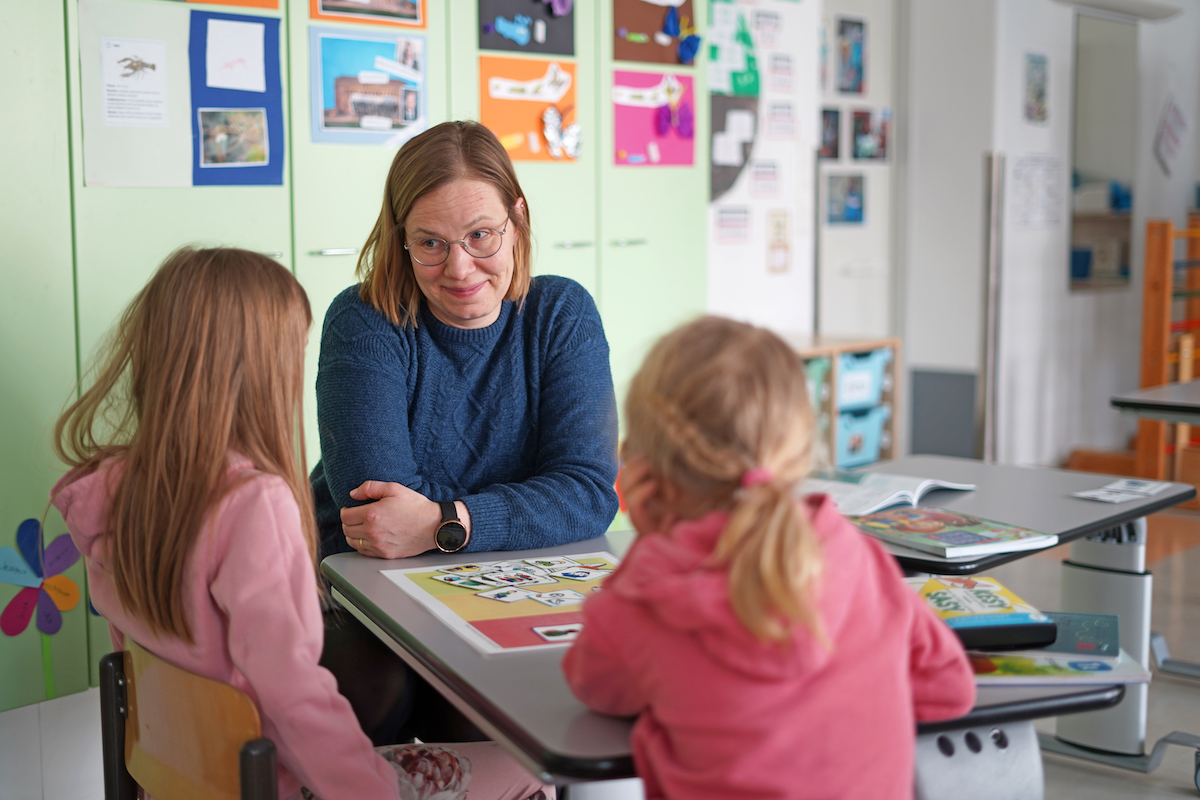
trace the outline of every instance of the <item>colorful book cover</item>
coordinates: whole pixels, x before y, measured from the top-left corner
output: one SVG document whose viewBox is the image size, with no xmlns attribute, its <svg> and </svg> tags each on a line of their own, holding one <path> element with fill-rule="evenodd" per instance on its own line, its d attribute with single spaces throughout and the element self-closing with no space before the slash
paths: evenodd
<svg viewBox="0 0 1200 800">
<path fill-rule="evenodd" d="M 1066 656 L 1024 656 L 989 653 L 969 653 L 977 685 L 1029 685 L 1069 683 L 1088 684 L 1148 683 L 1151 677 L 1148 670 L 1122 651 L 1116 661 Z"/>
<path fill-rule="evenodd" d="M 968 576 L 931 576 L 906 578 L 908 585 L 924 598 L 927 604 L 959 637 L 966 647 L 1004 648 L 1043 647 L 1056 641 L 1057 628 L 1051 619 L 992 578 Z"/>
<path fill-rule="evenodd" d="M 1044 548 L 1057 544 L 1057 536 L 943 509 L 915 507 L 898 507 L 850 518 L 863 531 L 884 541 L 949 558 L 977 556 Z"/>
</svg>

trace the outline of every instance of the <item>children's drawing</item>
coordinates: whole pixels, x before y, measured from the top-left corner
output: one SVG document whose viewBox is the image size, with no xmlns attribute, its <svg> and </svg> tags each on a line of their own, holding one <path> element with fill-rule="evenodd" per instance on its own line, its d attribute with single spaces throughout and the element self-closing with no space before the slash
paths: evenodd
<svg viewBox="0 0 1200 800">
<path fill-rule="evenodd" d="M 480 56 L 480 85 L 486 87 L 480 98 L 480 121 L 495 133 L 514 161 L 569 161 L 579 158 L 583 133 L 576 117 L 575 63 L 543 60 Z"/>
<path fill-rule="evenodd" d="M 615 148 L 615 164 L 620 165 L 692 165 L 694 161 L 694 98 L 692 77 L 667 74 L 616 71 L 611 95 L 614 106 Z"/>
<path fill-rule="evenodd" d="M 840 155 L 840 109 L 824 108 L 822 112 L 821 137 L 818 158 L 825 160 L 837 160 Z"/>
<path fill-rule="evenodd" d="M 865 62 L 866 58 L 865 23 L 857 20 L 838 19 L 838 48 L 839 52 L 838 83 L 839 92 L 853 94 L 862 94 L 865 90 Z"/>
<path fill-rule="evenodd" d="M 694 14 L 691 0 L 613 0 L 614 59 L 619 60 L 690 65 L 695 61 L 701 42 L 694 26 Z"/>
<path fill-rule="evenodd" d="M 574 0 L 478 0 L 478 18 L 480 23 L 479 46 L 480 50 L 499 50 L 554 54 L 569 56 L 575 55 L 574 38 Z"/>
<path fill-rule="evenodd" d="M 864 224 L 864 177 L 860 175 L 829 175 L 828 180 L 827 205 L 827 220 L 829 224 Z"/>
<path fill-rule="evenodd" d="M 853 148 L 852 157 L 857 160 L 886 160 L 888 156 L 888 145 L 890 137 L 891 113 L 890 109 L 854 111 L 852 116 L 853 136 Z"/>
<path fill-rule="evenodd" d="M 1024 115 L 1025 121 L 1042 124 L 1047 122 L 1047 55 L 1026 53 L 1025 58 L 1025 94 Z"/>
</svg>

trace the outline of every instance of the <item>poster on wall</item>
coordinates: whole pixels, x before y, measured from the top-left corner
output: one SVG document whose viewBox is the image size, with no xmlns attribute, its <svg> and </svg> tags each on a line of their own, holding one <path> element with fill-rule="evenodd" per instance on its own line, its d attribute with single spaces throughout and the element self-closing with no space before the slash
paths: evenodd
<svg viewBox="0 0 1200 800">
<path fill-rule="evenodd" d="M 837 160 L 840 156 L 840 125 L 841 114 L 839 109 L 831 108 L 823 108 L 821 114 L 821 136 L 818 157 L 823 160 Z"/>
<path fill-rule="evenodd" d="M 619 166 L 691 166 L 694 162 L 694 142 L 695 100 L 693 92 L 693 80 L 691 76 L 627 71 L 614 71 L 611 97 L 614 107 L 614 163 Z"/>
<path fill-rule="evenodd" d="M 186 0 L 189 2 L 202 2 L 209 5 L 218 5 L 242 7 L 270 9 L 279 9 L 279 0 Z"/>
<path fill-rule="evenodd" d="M 478 45 L 480 50 L 495 50 L 553 54 L 569 56 L 575 55 L 574 34 L 574 0 L 478 0 L 478 17 L 480 24 Z"/>
<path fill-rule="evenodd" d="M 614 60 L 689 65 L 695 62 L 701 42 L 694 26 L 693 0 L 613 0 Z"/>
<path fill-rule="evenodd" d="M 771 209 L 767 215 L 767 272 L 775 274 L 786 273 L 790 267 L 790 253 L 791 249 L 789 215 L 787 209 Z"/>
<path fill-rule="evenodd" d="M 838 91 L 845 94 L 863 94 L 865 90 L 865 68 L 867 53 L 865 22 L 858 20 L 839 18 L 837 22 L 838 28 Z"/>
<path fill-rule="evenodd" d="M 575 118 L 576 98 L 576 66 L 573 62 L 481 56 L 479 60 L 480 78 L 480 122 L 493 131 L 514 161 L 568 161 L 579 158 L 583 132 Z"/>
<path fill-rule="evenodd" d="M 891 125 L 891 109 L 875 109 L 873 110 L 855 110 L 852 114 L 852 158 L 856 160 L 887 160 Z"/>
<path fill-rule="evenodd" d="M 310 18 L 315 19 L 346 21 L 384 25 L 395 25 L 425 27 L 425 0 L 310 0 Z"/>
<path fill-rule="evenodd" d="M 744 169 L 759 131 L 759 97 L 762 84 L 759 73 L 755 45 L 747 18 L 748 10 L 735 3 L 722 1 L 711 3 L 709 62 L 708 71 L 710 98 L 710 200 L 716 200 L 730 190 Z"/>
<path fill-rule="evenodd" d="M 425 92 L 425 37 L 403 34 L 310 27 L 310 96 L 312 142 L 376 145 L 396 148 L 428 127 Z"/>
<path fill-rule="evenodd" d="M 189 58 L 191 85 L 193 153 L 193 185 L 283 185 L 284 137 L 278 19 L 191 11 Z"/>
<path fill-rule="evenodd" d="M 832 224 L 863 224 L 865 212 L 864 205 L 864 176 L 860 174 L 828 176 L 827 205 L 827 223 Z"/>
<path fill-rule="evenodd" d="M 1025 57 L 1025 76 L 1024 119 L 1029 122 L 1040 124 L 1046 123 L 1048 118 L 1047 93 L 1048 67 L 1047 55 L 1027 53 Z"/>
<path fill-rule="evenodd" d="M 109 37 L 101 40 L 101 112 L 104 125 L 116 127 L 164 127 L 168 126 L 167 105 L 167 89 L 168 63 L 166 42 L 160 41 Z"/>
</svg>

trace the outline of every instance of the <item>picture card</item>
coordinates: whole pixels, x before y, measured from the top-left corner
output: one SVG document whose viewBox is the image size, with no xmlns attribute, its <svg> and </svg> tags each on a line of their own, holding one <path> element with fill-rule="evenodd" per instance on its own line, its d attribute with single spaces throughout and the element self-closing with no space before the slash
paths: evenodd
<svg viewBox="0 0 1200 800">
<path fill-rule="evenodd" d="M 508 587 L 504 587 L 476 593 L 476 596 L 507 603 L 514 602 L 531 597 L 533 593 L 520 588 Z"/>
<path fill-rule="evenodd" d="M 486 571 L 488 568 L 481 564 L 467 564 L 457 565 L 445 568 L 438 569 L 439 572 L 451 574 L 472 574 Z"/>
<path fill-rule="evenodd" d="M 473 576 L 459 575 L 438 575 L 431 578 L 438 581 L 455 586 L 474 589 L 485 589 L 489 588 L 489 584 L 474 579 Z"/>
<path fill-rule="evenodd" d="M 1105 485 L 1103 489 L 1118 492 L 1123 492 L 1146 496 L 1154 495 L 1168 488 L 1171 483 L 1128 478 L 1123 478 Z"/>
<path fill-rule="evenodd" d="M 597 580 L 611 574 L 611 570 L 604 570 L 581 568 L 574 568 L 552 572 L 551 576 L 556 578 L 580 581 L 588 581 Z"/>
<path fill-rule="evenodd" d="M 579 562 L 566 557 L 546 557 L 542 558 L 526 559 L 525 563 L 535 567 L 550 570 L 554 570 L 567 567 L 579 566 Z"/>
<path fill-rule="evenodd" d="M 1126 492 L 1112 491 L 1105 488 L 1096 489 L 1074 492 L 1071 496 L 1103 502 L 1112 503 L 1120 503 L 1143 499 L 1144 495 L 1137 494 Z"/>
<path fill-rule="evenodd" d="M 532 595 L 531 599 L 549 606 L 560 606 L 573 605 L 581 603 L 586 599 L 586 596 L 574 590 L 566 589 L 539 593 Z"/>
<path fill-rule="evenodd" d="M 500 572 L 482 573 L 476 576 L 477 580 L 484 585 L 499 586 L 520 586 L 545 585 L 557 583 L 557 581 L 551 578 L 533 575 L 523 572 L 514 571 L 510 572 Z"/>
<path fill-rule="evenodd" d="M 562 642 L 564 643 L 573 641 L 577 638 L 583 627 L 583 623 L 572 623 L 570 624 L 555 626 L 543 626 L 533 627 L 532 630 L 545 640 L 549 642 Z"/>
</svg>

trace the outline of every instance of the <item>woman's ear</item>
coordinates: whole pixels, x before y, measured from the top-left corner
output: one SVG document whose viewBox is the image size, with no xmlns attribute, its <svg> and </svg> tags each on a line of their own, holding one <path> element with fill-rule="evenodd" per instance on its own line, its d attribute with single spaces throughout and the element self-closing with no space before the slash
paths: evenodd
<svg viewBox="0 0 1200 800">
<path fill-rule="evenodd" d="M 514 211 L 519 214 L 522 219 L 524 219 L 525 213 L 525 200 L 522 196 L 515 201 L 514 207 Z"/>
</svg>

